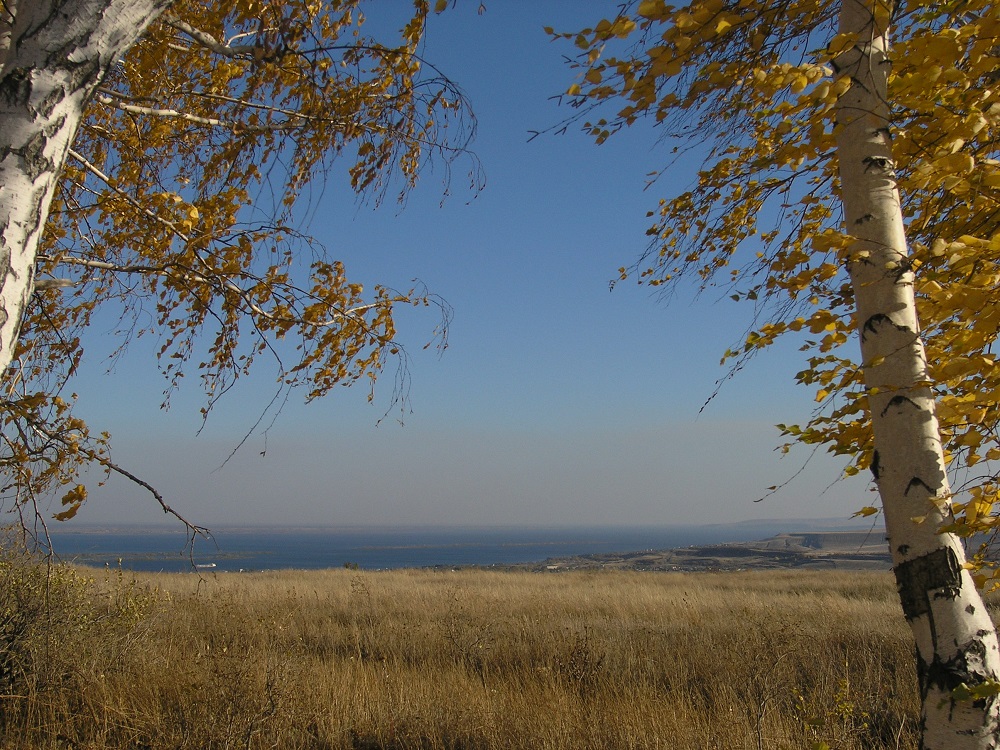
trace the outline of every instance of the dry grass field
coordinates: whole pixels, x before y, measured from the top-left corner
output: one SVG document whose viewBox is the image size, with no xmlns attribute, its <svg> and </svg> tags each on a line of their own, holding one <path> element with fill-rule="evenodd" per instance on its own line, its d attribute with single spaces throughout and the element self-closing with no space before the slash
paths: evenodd
<svg viewBox="0 0 1000 750">
<path fill-rule="evenodd" d="M 348 750 L 563 748 L 605 750 L 743 748 L 835 748 L 844 749 L 915 748 L 916 695 L 910 641 L 888 574 L 795 572 L 696 574 L 607 572 L 546 574 L 478 571 L 332 571 L 143 576 L 56 568 L 47 571 L 9 560 L 3 564 L 0 634 L 0 743 L 3 747 L 70 748 L 302 748 Z"/>
</svg>

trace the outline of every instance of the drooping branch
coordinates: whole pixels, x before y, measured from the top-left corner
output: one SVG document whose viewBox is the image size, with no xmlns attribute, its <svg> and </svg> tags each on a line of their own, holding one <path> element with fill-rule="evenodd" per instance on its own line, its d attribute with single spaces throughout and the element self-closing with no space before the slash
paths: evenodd
<svg viewBox="0 0 1000 750">
<path fill-rule="evenodd" d="M 13 467 L 21 456 L 38 456 L 46 474 L 17 474 L 20 486 L 46 493 L 72 480 L 82 460 L 129 478 L 126 470 L 17 426 L 31 422 L 88 433 L 45 388 L 72 375 L 83 358 L 84 330 L 95 311 L 111 304 L 121 313 L 118 357 L 134 336 L 152 332 L 160 337 L 159 366 L 170 382 L 165 399 L 195 361 L 207 396 L 203 415 L 265 351 L 274 356 L 281 392 L 307 384 L 306 400 L 328 393 L 336 384 L 374 380 L 391 357 L 400 361 L 390 409 L 405 401 L 406 351 L 396 339 L 393 311 L 398 305 L 424 303 L 441 308 L 441 346 L 445 346 L 450 308 L 416 282 L 409 292 L 378 284 L 368 292 L 348 278 L 342 265 L 295 225 L 303 186 L 328 176 L 336 159 L 346 160 L 350 184 L 362 198 L 378 201 L 397 180 L 401 199 L 424 167 L 441 159 L 448 188 L 452 162 L 467 151 L 475 124 L 460 89 L 417 55 L 428 9 L 418 3 L 396 43 L 385 44 L 359 33 L 362 20 L 353 0 L 320 8 L 305 0 L 259 4 L 240 0 L 219 4 L 182 0 L 58 0 L 72 11 L 60 20 L 115 18 L 120 6 L 171 5 L 167 21 L 135 30 L 139 43 L 108 58 L 88 103 L 84 125 L 64 145 L 61 184 L 42 246 L 15 275 L 27 282 L 37 273 L 43 280 L 21 300 L 30 317 L 16 345 L 19 397 L 4 406 L 21 411 L 2 434 Z M 41 0 L 19 16 L 23 21 L 56 0 Z M 477 161 L 471 156 L 470 186 L 482 186 Z M 34 158 L 22 140 L 7 156 Z M 296 337 L 294 360 L 286 355 L 282 338 Z"/>
<path fill-rule="evenodd" d="M 359 305 L 340 311 L 332 311 L 329 319 L 309 320 L 288 316 L 279 316 L 265 310 L 254 302 L 249 291 L 228 280 L 221 280 L 218 275 L 195 271 L 189 268 L 182 268 L 179 264 L 171 263 L 166 266 L 156 266 L 136 264 L 128 265 L 71 256 L 52 257 L 48 256 L 39 256 L 39 261 L 47 261 L 56 264 L 64 264 L 121 274 L 155 275 L 167 278 L 177 278 L 213 286 L 221 285 L 224 289 L 237 295 L 245 302 L 247 309 L 260 317 L 274 322 L 287 323 L 302 323 L 311 327 L 324 328 L 342 325 L 345 318 L 351 318 L 358 322 L 364 322 L 363 313 L 378 307 L 380 303 L 370 303 Z M 300 297 L 308 296 L 306 290 L 291 286 L 289 296 Z M 252 277 L 244 273 L 245 278 L 259 284 L 266 283 L 265 279 Z M 407 298 L 400 296 L 397 301 L 409 301 Z"/>
</svg>

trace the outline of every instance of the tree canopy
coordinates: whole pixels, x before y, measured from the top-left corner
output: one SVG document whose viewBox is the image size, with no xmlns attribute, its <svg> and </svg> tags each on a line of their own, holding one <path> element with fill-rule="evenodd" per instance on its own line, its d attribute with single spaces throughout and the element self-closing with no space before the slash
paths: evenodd
<svg viewBox="0 0 1000 750">
<path fill-rule="evenodd" d="M 671 7 L 661 0 L 646 0 L 582 32 L 559 34 L 577 44 L 580 80 L 567 91 L 583 125 L 599 143 L 641 119 L 654 119 L 678 156 L 703 143 L 708 152 L 695 184 L 680 194 L 662 198 L 651 216 L 649 252 L 621 274 L 668 290 L 688 275 L 755 305 L 755 322 L 742 344 L 724 355 L 734 368 L 784 335 L 798 336 L 809 365 L 795 376 L 798 382 L 816 388 L 817 412 L 807 425 L 780 425 L 786 436 L 849 457 L 848 475 L 872 468 L 872 434 L 859 360 L 846 346 L 855 327 L 854 295 L 843 260 L 854 238 L 844 227 L 834 146 L 835 103 L 852 83 L 838 72 L 837 57 L 860 40 L 837 32 L 837 5 L 828 3 L 706 0 Z M 993 347 L 1000 327 L 1000 165 L 996 135 L 1000 116 L 996 71 L 999 64 L 1000 10 L 993 2 L 914 2 L 874 4 L 893 23 L 892 70 L 888 83 L 894 165 L 911 247 L 910 259 L 944 444 L 951 471 L 967 494 L 954 504 L 954 530 L 966 535 L 992 531 L 997 522 L 998 474 L 990 461 L 1000 458 L 998 371 Z M 673 174 L 669 165 L 654 176 Z"/>
<path fill-rule="evenodd" d="M 36 260 L 36 284 L 3 390 L 3 496 L 16 506 L 66 484 L 60 520 L 74 515 L 87 495 L 77 476 L 82 466 L 94 462 L 131 476 L 109 458 L 107 434 L 94 434 L 72 413 L 71 376 L 85 355 L 82 332 L 98 313 L 118 320 L 119 354 L 138 336 L 154 336 L 166 381 L 165 400 L 186 376 L 195 376 L 206 396 L 203 414 L 264 356 L 276 364 L 278 388 L 302 387 L 307 400 L 323 396 L 339 383 L 372 382 L 392 358 L 405 365 L 405 352 L 395 337 L 393 310 L 398 304 L 436 306 L 442 315 L 436 334 L 444 337 L 450 312 L 446 304 L 421 286 L 399 290 L 381 286 L 366 291 L 319 241 L 307 234 L 299 223 L 306 185 L 344 176 L 361 200 L 403 199 L 432 162 L 436 164 L 446 193 L 455 161 L 462 158 L 473 190 L 481 186 L 478 165 L 467 149 L 475 123 L 459 89 L 417 54 L 430 7 L 420 0 L 399 17 L 399 37 L 369 31 L 361 4 L 355 0 L 289 2 L 176 0 L 113 65 L 94 91 L 68 156 Z M 16 34 L 17 5 L 3 19 Z"/>
</svg>

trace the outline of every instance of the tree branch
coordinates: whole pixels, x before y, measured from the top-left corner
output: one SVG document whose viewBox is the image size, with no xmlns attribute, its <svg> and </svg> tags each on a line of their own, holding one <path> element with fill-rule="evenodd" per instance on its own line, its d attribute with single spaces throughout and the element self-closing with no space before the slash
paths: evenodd
<svg viewBox="0 0 1000 750">
<path fill-rule="evenodd" d="M 168 26 L 182 32 L 200 45 L 221 56 L 236 59 L 243 59 L 247 58 L 256 59 L 263 49 L 258 45 L 230 45 L 220 41 L 210 34 L 202 30 L 198 29 L 179 19 L 173 18 L 165 18 L 164 22 Z"/>
<path fill-rule="evenodd" d="M 92 174 L 103 182 L 136 209 L 148 217 L 166 226 L 173 234 L 186 243 L 190 242 L 190 237 L 178 229 L 174 223 L 146 207 L 120 188 L 105 174 L 82 155 L 73 149 L 69 149 L 68 154 L 78 161 Z"/>
<path fill-rule="evenodd" d="M 232 123 L 217 119 L 198 116 L 172 109 L 163 109 L 126 104 L 118 93 L 105 89 L 99 89 L 99 95 L 95 99 L 98 103 L 113 107 L 125 112 L 155 117 L 174 118 L 197 124 L 226 128 L 235 130 L 239 127 L 236 123 Z"/>
</svg>

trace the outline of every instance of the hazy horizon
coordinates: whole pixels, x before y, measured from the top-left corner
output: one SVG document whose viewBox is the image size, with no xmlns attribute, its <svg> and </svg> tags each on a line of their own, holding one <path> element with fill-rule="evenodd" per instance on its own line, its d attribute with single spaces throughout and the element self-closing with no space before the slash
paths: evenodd
<svg viewBox="0 0 1000 750">
<path fill-rule="evenodd" d="M 541 29 L 590 27 L 610 5 L 544 2 L 532 4 L 489 4 L 483 16 L 463 3 L 431 19 L 422 54 L 465 90 L 478 117 L 479 133 L 474 145 L 488 182 L 479 196 L 465 192 L 461 168 L 452 175 L 451 195 L 441 204 L 443 172 L 427 172 L 405 205 L 361 206 L 346 186 L 345 163 L 333 168 L 328 185 L 308 188 L 302 220 L 355 281 L 407 289 L 415 277 L 446 299 L 456 312 L 446 353 L 422 349 L 438 319 L 423 309 L 401 311 L 397 328 L 411 359 L 408 409 L 391 409 L 394 371 L 384 372 L 371 405 L 361 384 L 305 406 L 300 393 L 276 402 L 275 368 L 265 361 L 218 403 L 204 426 L 199 417 L 203 399 L 194 381 L 173 395 L 169 412 L 159 408 L 165 383 L 155 368 L 156 336 L 139 338 L 120 362 L 102 359 L 119 343 L 110 335 L 114 321 L 98 314 L 85 342 L 88 357 L 71 387 L 80 395 L 77 410 L 94 431 L 112 432 L 112 460 L 155 486 L 170 505 L 195 524 L 384 525 L 388 524 L 549 525 L 568 519 L 590 525 L 708 523 L 793 516 L 846 518 L 871 502 L 868 477 L 842 480 L 842 460 L 801 448 L 783 459 L 774 450 L 782 441 L 774 423 L 805 423 L 815 406 L 814 392 L 793 386 L 793 374 L 806 366 L 792 339 L 752 360 L 709 401 L 727 370 L 718 363 L 724 351 L 740 340 L 755 311 L 716 290 L 698 295 L 692 286 L 668 302 L 629 281 L 609 287 L 619 267 L 633 263 L 646 248 L 647 213 L 662 195 L 685 188 L 695 177 L 695 162 L 683 162 L 646 191 L 646 175 L 670 159 L 657 129 L 642 123 L 599 146 L 578 132 L 529 138 L 573 113 L 554 99 L 575 80 L 562 58 L 575 52 L 571 44 L 552 43 Z M 89 500 L 73 523 L 144 523 L 163 515 L 148 492 L 116 476 L 100 487 L 92 473 Z M 369 13 L 373 29 L 393 7 L 379 5 Z M 770 485 L 789 485 L 769 496 Z"/>
</svg>

